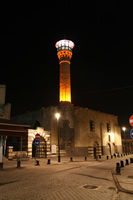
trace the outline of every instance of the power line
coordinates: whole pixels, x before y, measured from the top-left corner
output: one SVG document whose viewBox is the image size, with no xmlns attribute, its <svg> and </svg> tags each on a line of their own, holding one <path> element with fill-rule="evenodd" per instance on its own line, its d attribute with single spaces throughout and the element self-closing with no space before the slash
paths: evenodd
<svg viewBox="0 0 133 200">
<path fill-rule="evenodd" d="M 75 94 L 75 95 L 82 94 L 83 95 L 84 94 L 97 93 L 107 92 L 112 91 L 120 90 L 124 89 L 131 88 L 133 87 L 133 85 L 129 86 L 127 86 L 115 88 L 108 89 L 95 91 L 90 91 L 82 93 Z"/>
<path fill-rule="evenodd" d="M 129 88 L 133 88 L 133 85 L 129 86 L 127 86 L 115 88 L 108 89 L 102 90 L 92 91 L 78 93 L 80 92 L 77 93 L 73 93 L 72 91 L 72 96 L 81 95 L 85 95 L 93 93 L 101 93 L 113 91 L 125 89 Z M 53 93 L 51 94 L 46 94 L 44 95 L 43 93 L 39 92 L 36 94 L 37 97 L 43 97 L 41 96 L 48 97 L 58 97 L 58 94 Z M 27 97 L 32 96 L 30 97 L 34 96 L 35 96 L 35 93 L 34 95 L 31 91 L 31 93 L 24 94 L 20 94 L 16 96 L 26 97 L 29 96 Z"/>
</svg>

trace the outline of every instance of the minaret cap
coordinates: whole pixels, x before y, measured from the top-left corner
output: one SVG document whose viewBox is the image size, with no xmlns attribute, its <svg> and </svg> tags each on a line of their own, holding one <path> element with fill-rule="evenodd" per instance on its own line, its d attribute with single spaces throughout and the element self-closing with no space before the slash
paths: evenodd
<svg viewBox="0 0 133 200">
<path fill-rule="evenodd" d="M 72 50 L 74 47 L 75 46 L 73 42 L 69 40 L 65 39 L 58 41 L 55 45 L 55 46 L 57 49 L 57 51 L 63 50 L 67 50 L 72 51 Z"/>
</svg>

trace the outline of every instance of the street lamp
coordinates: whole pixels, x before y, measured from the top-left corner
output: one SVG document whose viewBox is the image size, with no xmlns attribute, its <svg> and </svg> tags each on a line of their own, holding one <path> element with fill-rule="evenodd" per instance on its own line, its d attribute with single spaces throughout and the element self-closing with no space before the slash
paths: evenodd
<svg viewBox="0 0 133 200">
<path fill-rule="evenodd" d="M 124 152 L 125 154 L 126 144 L 126 140 L 125 135 L 126 127 L 122 127 L 122 129 L 124 132 Z"/>
<path fill-rule="evenodd" d="M 59 122 L 60 114 L 59 113 L 55 113 L 57 114 L 55 115 L 57 120 L 58 134 L 58 162 L 60 162 L 60 144 L 59 131 Z"/>
</svg>

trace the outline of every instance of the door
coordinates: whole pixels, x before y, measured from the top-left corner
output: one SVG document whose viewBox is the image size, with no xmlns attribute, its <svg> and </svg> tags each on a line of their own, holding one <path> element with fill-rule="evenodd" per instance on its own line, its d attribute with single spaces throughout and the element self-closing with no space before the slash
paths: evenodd
<svg viewBox="0 0 133 200">
<path fill-rule="evenodd" d="M 41 135 L 40 138 L 40 145 L 36 147 L 35 144 L 35 140 L 33 141 L 32 148 L 32 157 L 41 158 L 47 158 L 47 144 L 45 140 Z"/>
<path fill-rule="evenodd" d="M 94 147 L 94 158 L 96 158 L 96 147 Z"/>
</svg>

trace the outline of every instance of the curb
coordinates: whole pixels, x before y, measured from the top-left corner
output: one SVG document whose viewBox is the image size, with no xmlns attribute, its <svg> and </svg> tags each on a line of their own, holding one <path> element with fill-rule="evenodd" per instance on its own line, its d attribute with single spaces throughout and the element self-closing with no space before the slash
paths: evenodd
<svg viewBox="0 0 133 200">
<path fill-rule="evenodd" d="M 117 178 L 116 177 L 115 173 L 112 171 L 111 171 L 114 182 L 118 191 L 119 192 L 117 193 L 122 192 L 130 194 L 133 194 L 133 191 L 131 190 L 123 189 L 125 188 L 121 187 L 120 183 L 119 183 Z"/>
</svg>

